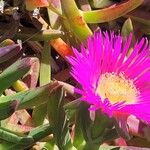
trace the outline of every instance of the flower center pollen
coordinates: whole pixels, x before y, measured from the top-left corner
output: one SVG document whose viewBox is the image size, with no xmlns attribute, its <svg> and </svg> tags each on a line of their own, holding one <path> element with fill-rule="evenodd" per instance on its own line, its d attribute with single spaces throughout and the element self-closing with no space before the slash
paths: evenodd
<svg viewBox="0 0 150 150">
<path fill-rule="evenodd" d="M 119 75 L 117 75 L 114 73 L 106 73 L 102 75 L 101 74 L 100 80 L 99 78 L 98 85 L 96 90 L 96 94 L 98 94 L 101 98 L 103 101 L 106 97 L 112 104 L 119 102 L 125 101 L 125 103 L 130 104 L 135 103 L 137 99 L 139 92 L 136 88 L 132 80 L 129 80 L 125 79 L 125 78 L 121 72 Z"/>
</svg>

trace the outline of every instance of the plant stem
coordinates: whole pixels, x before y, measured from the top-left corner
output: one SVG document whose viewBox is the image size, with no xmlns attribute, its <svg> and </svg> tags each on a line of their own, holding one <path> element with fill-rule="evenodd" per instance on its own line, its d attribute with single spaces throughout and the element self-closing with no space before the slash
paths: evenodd
<svg viewBox="0 0 150 150">
<path fill-rule="evenodd" d="M 42 86 L 50 82 L 51 78 L 51 72 L 50 59 L 51 49 L 48 41 L 46 41 L 44 42 L 44 46 L 41 56 L 42 54 L 41 58 L 41 62 L 40 73 L 40 86 Z"/>
<path fill-rule="evenodd" d="M 69 29 L 73 30 L 72 31 L 77 37 L 81 42 L 86 42 L 84 41 L 88 38 L 87 37 L 92 35 L 92 32 L 86 23 L 82 15 L 82 14 L 81 10 L 80 12 L 74 0 L 61 0 L 61 1 L 63 12 L 65 15 L 68 22 L 70 26 Z"/>
<path fill-rule="evenodd" d="M 42 86 L 48 83 L 50 83 L 51 77 L 51 72 L 50 57 L 51 49 L 48 41 L 44 41 L 44 46 L 43 50 L 41 54 L 41 59 L 40 74 L 40 78 L 39 82 L 40 86 Z M 33 112 L 33 117 L 34 123 L 37 127 L 37 125 L 41 125 L 43 122 L 45 118 L 47 111 L 47 103 L 45 103 L 35 108 Z"/>
</svg>

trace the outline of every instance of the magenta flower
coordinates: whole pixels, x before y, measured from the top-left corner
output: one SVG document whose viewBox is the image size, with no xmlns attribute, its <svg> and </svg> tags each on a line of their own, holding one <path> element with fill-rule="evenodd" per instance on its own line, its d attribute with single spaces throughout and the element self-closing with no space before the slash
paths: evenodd
<svg viewBox="0 0 150 150">
<path fill-rule="evenodd" d="M 116 117 L 116 118 L 124 116 L 134 115 L 138 118 L 150 124 L 150 62 L 148 42 L 147 39 L 144 38 L 137 42 L 133 48 L 132 52 L 127 58 L 127 53 L 130 48 L 131 43 L 132 39 L 132 35 L 125 39 L 124 39 L 119 35 L 115 35 L 114 33 L 102 32 L 98 32 L 100 33 L 95 33 L 93 37 L 88 38 L 87 43 L 87 49 L 82 44 L 81 49 L 81 53 L 75 49 L 74 50 L 75 57 L 69 57 L 68 59 L 72 66 L 72 75 L 81 85 L 83 89 L 76 89 L 76 91 L 82 95 L 81 100 L 85 101 L 91 105 L 90 110 L 95 110 L 99 109 L 110 117 Z"/>
</svg>

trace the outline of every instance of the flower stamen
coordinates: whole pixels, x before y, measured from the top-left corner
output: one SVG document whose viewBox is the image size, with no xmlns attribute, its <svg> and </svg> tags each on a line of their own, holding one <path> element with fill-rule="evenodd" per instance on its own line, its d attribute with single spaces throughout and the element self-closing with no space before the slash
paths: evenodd
<svg viewBox="0 0 150 150">
<path fill-rule="evenodd" d="M 114 73 L 106 73 L 102 75 L 101 75 L 100 79 L 99 79 L 97 88 L 96 89 L 96 94 L 100 96 L 102 100 L 108 98 L 109 100 L 112 104 L 123 101 L 128 104 L 132 104 L 136 102 L 137 101 L 137 97 L 139 94 L 139 92 L 135 86 L 132 80 L 127 80 L 121 72 L 119 75 L 118 75 Z"/>
</svg>

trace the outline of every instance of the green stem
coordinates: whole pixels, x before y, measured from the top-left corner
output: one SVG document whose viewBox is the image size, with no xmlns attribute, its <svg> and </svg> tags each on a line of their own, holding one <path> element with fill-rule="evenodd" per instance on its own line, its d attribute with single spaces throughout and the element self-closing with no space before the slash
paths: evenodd
<svg viewBox="0 0 150 150">
<path fill-rule="evenodd" d="M 50 82 L 51 80 L 51 70 L 50 59 L 51 49 L 48 41 L 46 41 L 44 42 L 44 46 L 41 56 L 42 54 L 41 60 L 40 75 L 40 86 L 42 86 Z"/>
<path fill-rule="evenodd" d="M 68 24 L 69 22 L 70 27 L 69 27 L 76 36 L 80 41 L 84 41 L 88 38 L 87 37 L 92 35 L 92 32 L 86 23 L 82 15 L 82 14 L 81 10 L 80 12 L 74 0 L 61 0 L 62 8 L 64 14 L 65 14 Z"/>
<path fill-rule="evenodd" d="M 55 30 L 50 30 L 38 31 L 32 28 L 21 28 L 20 26 L 19 30 L 20 28 L 20 32 L 18 32 L 14 35 L 14 39 L 20 39 L 24 41 L 41 41 L 48 40 L 60 37 L 63 33 L 61 31 Z M 1 26 L 0 30 L 0 34 L 3 34 L 7 32 L 9 28 L 8 26 L 4 24 L 4 25 Z"/>
<path fill-rule="evenodd" d="M 111 7 L 106 8 L 97 10 L 89 11 L 82 12 L 84 18 L 87 23 L 98 23 L 107 22 L 113 20 L 122 16 L 126 14 L 136 8 L 143 3 L 144 0 L 128 0 L 127 2 Z"/>
<path fill-rule="evenodd" d="M 48 41 L 46 41 L 44 42 L 44 46 L 41 56 L 41 61 L 40 74 L 40 78 L 39 82 L 40 86 L 42 86 L 48 83 L 50 83 L 51 79 L 51 72 L 50 57 L 51 49 Z M 47 111 L 47 103 L 45 103 L 35 108 L 33 112 L 33 116 L 34 124 L 37 125 L 41 125 L 43 122 L 45 118 Z"/>
</svg>

